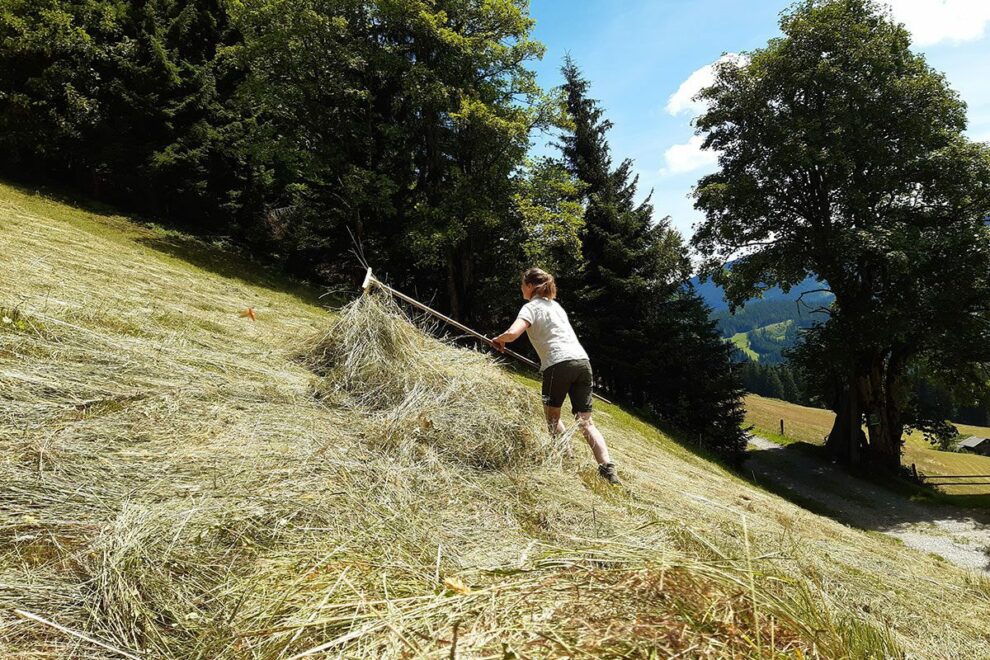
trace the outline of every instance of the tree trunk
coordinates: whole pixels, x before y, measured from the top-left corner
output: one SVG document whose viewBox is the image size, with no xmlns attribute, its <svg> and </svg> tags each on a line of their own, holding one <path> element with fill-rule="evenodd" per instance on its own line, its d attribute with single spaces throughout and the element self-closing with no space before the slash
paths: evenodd
<svg viewBox="0 0 990 660">
<path fill-rule="evenodd" d="M 906 359 L 902 352 L 894 349 L 886 356 L 879 356 L 874 360 L 869 376 L 865 381 L 868 391 L 869 410 L 870 414 L 867 420 L 870 440 L 870 462 L 891 471 L 896 471 L 900 466 L 903 428 L 902 415 L 903 398 L 902 383 Z"/>
<path fill-rule="evenodd" d="M 826 440 L 826 447 L 830 454 L 840 462 L 849 465 L 856 465 L 860 463 L 862 458 L 862 449 L 865 442 L 865 437 L 862 431 L 862 412 L 858 382 L 858 377 L 854 374 L 849 377 L 842 390 L 838 395 L 833 409 L 836 415 L 832 428 Z"/>
<path fill-rule="evenodd" d="M 901 390 L 906 358 L 903 354 L 893 351 L 886 355 L 875 354 L 861 361 L 858 368 L 848 378 L 832 407 L 837 416 L 826 442 L 827 449 L 840 462 L 851 465 L 857 465 L 863 462 L 892 471 L 899 469 L 902 443 L 903 425 L 902 417 L 903 405 Z M 865 418 L 870 440 L 861 428 Z"/>
<path fill-rule="evenodd" d="M 447 285 L 449 309 L 449 315 L 455 319 L 460 319 L 462 314 L 462 299 L 460 294 L 459 277 L 457 270 L 457 261 L 453 249 L 448 249 L 446 254 L 447 268 Z"/>
<path fill-rule="evenodd" d="M 869 448 L 869 459 L 871 463 L 890 471 L 896 471 L 900 466 L 903 426 L 900 421 L 900 413 L 896 405 L 892 405 L 889 401 L 885 401 L 871 417 L 869 428 L 870 441 Z"/>
<path fill-rule="evenodd" d="M 449 303 L 450 317 L 468 323 L 475 321 L 470 316 L 473 311 L 471 289 L 473 285 L 474 265 L 468 247 L 463 245 L 455 247 L 448 248 L 446 252 L 447 278 L 447 288 Z"/>
</svg>

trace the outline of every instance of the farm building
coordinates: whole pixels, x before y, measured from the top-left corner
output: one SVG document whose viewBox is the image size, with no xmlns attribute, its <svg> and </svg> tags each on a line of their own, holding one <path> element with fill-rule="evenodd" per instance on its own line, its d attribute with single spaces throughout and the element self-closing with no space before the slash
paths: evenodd
<svg viewBox="0 0 990 660">
<path fill-rule="evenodd" d="M 964 450 L 984 455 L 990 455 L 990 438 L 973 436 L 960 441 L 958 445 L 960 450 Z"/>
</svg>

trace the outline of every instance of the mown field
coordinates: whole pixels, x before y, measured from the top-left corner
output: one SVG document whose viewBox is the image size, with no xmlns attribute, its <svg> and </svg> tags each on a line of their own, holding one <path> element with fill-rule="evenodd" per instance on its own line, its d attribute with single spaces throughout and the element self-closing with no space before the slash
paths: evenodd
<svg viewBox="0 0 990 660">
<path fill-rule="evenodd" d="M 750 394 L 746 396 L 746 420 L 762 434 L 776 440 L 787 441 L 799 441 L 821 446 L 832 425 L 834 414 L 830 411 L 800 405 Z M 915 464 L 919 473 L 927 475 L 990 475 L 990 457 L 964 452 L 949 452 L 938 450 L 917 431 L 906 435 L 903 462 L 907 465 Z M 986 485 L 939 486 L 938 490 L 951 495 L 990 495 L 990 477 L 973 481 L 985 481 Z M 958 428 L 962 434 L 990 437 L 990 428 L 972 426 L 959 424 Z M 784 437 L 780 439 L 780 420 L 784 420 L 785 431 Z"/>
<path fill-rule="evenodd" d="M 616 406 L 596 404 L 596 417 L 609 442 L 625 486 L 611 489 L 600 480 L 580 439 L 569 435 L 573 456 L 545 447 L 535 381 L 512 382 L 491 358 L 445 346 L 397 318 L 323 310 L 316 291 L 287 282 L 232 251 L 99 209 L 90 211 L 26 190 L 0 185 L 0 309 L 0 412 L 0 658 L 294 658 L 607 657 L 780 658 L 990 658 L 990 581 L 875 531 L 847 527 L 780 498 Z M 482 397 L 457 383 L 488 382 Z M 319 374 L 306 358 L 320 348 Z M 449 412 L 478 410 L 473 420 Z"/>
<path fill-rule="evenodd" d="M 759 355 L 751 349 L 748 332 L 741 332 L 733 335 L 730 340 L 737 348 L 749 358 L 754 361 L 758 361 Z"/>
</svg>

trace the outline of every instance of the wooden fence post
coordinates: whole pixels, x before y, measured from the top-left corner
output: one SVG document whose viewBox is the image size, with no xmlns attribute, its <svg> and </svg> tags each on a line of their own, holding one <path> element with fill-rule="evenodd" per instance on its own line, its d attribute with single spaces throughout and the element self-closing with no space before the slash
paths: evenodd
<svg viewBox="0 0 990 660">
<path fill-rule="evenodd" d="M 784 421 L 782 418 L 780 421 L 780 435 L 784 437 L 785 433 Z"/>
</svg>

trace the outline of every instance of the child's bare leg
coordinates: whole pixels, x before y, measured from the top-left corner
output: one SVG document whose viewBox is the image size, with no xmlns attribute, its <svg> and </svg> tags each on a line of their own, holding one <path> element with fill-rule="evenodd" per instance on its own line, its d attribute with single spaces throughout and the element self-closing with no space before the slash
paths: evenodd
<svg viewBox="0 0 990 660">
<path fill-rule="evenodd" d="M 560 418 L 561 414 L 561 408 L 559 407 L 544 406 L 544 408 L 548 431 L 553 435 L 559 435 L 564 433 L 566 429 Z"/>
<path fill-rule="evenodd" d="M 582 433 L 592 450 L 595 458 L 599 465 L 604 465 L 611 462 L 609 452 L 602 434 L 595 425 L 593 421 L 591 412 L 576 413 Z"/>
</svg>

